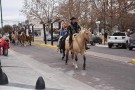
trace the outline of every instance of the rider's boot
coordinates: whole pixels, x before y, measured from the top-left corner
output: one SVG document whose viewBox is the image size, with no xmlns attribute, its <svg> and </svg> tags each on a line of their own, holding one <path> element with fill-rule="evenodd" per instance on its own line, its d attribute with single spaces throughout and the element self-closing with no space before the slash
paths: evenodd
<svg viewBox="0 0 135 90">
<path fill-rule="evenodd" d="M 73 47 L 73 45 L 71 41 L 69 43 L 70 51 Z"/>
</svg>

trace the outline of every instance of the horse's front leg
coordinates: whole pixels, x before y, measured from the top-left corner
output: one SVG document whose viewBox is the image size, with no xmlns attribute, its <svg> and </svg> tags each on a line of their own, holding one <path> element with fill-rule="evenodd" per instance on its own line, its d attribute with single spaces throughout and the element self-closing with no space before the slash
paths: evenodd
<svg viewBox="0 0 135 90">
<path fill-rule="evenodd" d="M 71 55 L 73 66 L 75 65 L 74 62 L 75 64 L 74 60 L 74 56 L 75 57 L 73 52 L 71 50 Z"/>
<path fill-rule="evenodd" d="M 84 61 L 83 66 L 83 70 L 87 69 L 86 68 L 86 56 L 84 54 L 83 56 Z"/>
<path fill-rule="evenodd" d="M 73 60 L 75 68 L 76 69 L 78 69 L 77 60 L 78 62 L 77 54 L 74 54 L 74 62 Z"/>
<path fill-rule="evenodd" d="M 31 45 L 31 40 L 30 42 L 30 47 Z"/>
<path fill-rule="evenodd" d="M 67 65 L 68 60 L 69 50 L 66 50 L 66 60 L 65 64 Z"/>
<path fill-rule="evenodd" d="M 18 45 L 18 40 L 16 40 L 16 45 Z"/>
<path fill-rule="evenodd" d="M 24 40 L 22 45 L 25 46 L 25 42 Z"/>
<path fill-rule="evenodd" d="M 63 56 L 62 54 L 62 61 L 64 59 L 65 55 L 65 50 L 63 48 L 62 52 Z"/>
<path fill-rule="evenodd" d="M 24 41 L 24 45 L 26 48 L 27 44 L 27 41 Z"/>
<path fill-rule="evenodd" d="M 21 46 L 23 46 L 23 41 L 20 41 Z"/>
</svg>

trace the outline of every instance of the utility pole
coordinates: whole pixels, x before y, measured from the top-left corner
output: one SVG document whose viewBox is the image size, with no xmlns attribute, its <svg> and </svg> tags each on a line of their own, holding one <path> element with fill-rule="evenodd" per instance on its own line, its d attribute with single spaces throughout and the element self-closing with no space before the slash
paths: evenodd
<svg viewBox="0 0 135 90">
<path fill-rule="evenodd" d="M 51 45 L 53 45 L 53 23 L 51 23 Z"/>
<path fill-rule="evenodd" d="M 33 38 L 32 39 L 34 43 L 34 25 L 32 25 L 32 32 Z"/>
<path fill-rule="evenodd" d="M 2 32 L 1 30 L 3 36 L 4 33 L 3 28 L 3 19 L 2 8 L 2 4 L 1 0 L 0 0 L 0 4 L 1 16 L 1 24 Z"/>
<path fill-rule="evenodd" d="M 105 7 L 105 2 L 106 4 L 105 0 L 103 0 L 104 8 L 104 46 L 105 44 L 105 35 L 106 23 L 105 12 L 106 12 Z"/>
<path fill-rule="evenodd" d="M 112 25 L 113 27 L 112 23 L 113 25 L 112 19 L 113 21 L 113 16 L 112 5 L 112 0 L 111 1 L 111 33 L 112 31 Z"/>
</svg>

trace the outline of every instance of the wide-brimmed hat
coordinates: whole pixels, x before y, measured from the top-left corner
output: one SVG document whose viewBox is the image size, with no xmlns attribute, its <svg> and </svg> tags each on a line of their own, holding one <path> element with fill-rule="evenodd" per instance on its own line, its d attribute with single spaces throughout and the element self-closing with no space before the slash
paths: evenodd
<svg viewBox="0 0 135 90">
<path fill-rule="evenodd" d="M 77 18 L 73 17 L 69 20 L 75 20 Z"/>
</svg>

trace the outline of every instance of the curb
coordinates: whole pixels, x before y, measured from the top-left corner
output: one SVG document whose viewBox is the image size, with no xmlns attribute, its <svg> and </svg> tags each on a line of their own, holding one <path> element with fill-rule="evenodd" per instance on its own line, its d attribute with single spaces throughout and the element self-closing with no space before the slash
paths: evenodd
<svg viewBox="0 0 135 90">
<path fill-rule="evenodd" d="M 135 64 L 135 59 L 132 59 L 131 62 L 133 64 Z"/>
<path fill-rule="evenodd" d="M 38 46 L 50 48 L 56 49 L 59 48 L 55 45 L 53 46 L 49 44 L 45 44 L 36 42 L 31 42 L 34 44 Z M 131 57 L 129 61 L 125 61 L 127 64 L 127 62 L 132 64 L 135 65 L 135 59 L 131 59 Z M 91 53 L 92 53 L 92 52 L 88 52 L 88 53 L 85 54 L 92 55 Z M 95 54 L 93 55 L 98 57 L 100 57 Z M 96 52 L 93 52 L 94 54 Z M 104 58 L 103 56 L 102 58 Z M 109 59 L 110 59 L 110 58 L 109 57 Z M 114 60 L 114 59 L 113 58 L 113 60 Z M 120 60 L 120 62 L 121 62 L 121 61 Z"/>
</svg>

